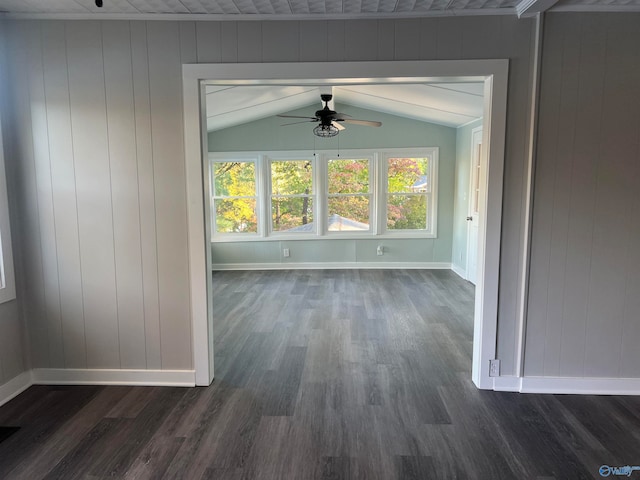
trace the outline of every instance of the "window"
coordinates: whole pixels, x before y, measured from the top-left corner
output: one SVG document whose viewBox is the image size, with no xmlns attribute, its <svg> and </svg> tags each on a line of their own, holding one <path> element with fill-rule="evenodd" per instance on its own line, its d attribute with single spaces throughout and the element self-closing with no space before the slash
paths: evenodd
<svg viewBox="0 0 640 480">
<path fill-rule="evenodd" d="M 328 223 L 327 228 L 328 232 L 339 231 L 370 231 L 371 208 L 370 193 L 371 178 L 370 159 L 345 159 L 329 158 L 327 164 L 327 183 L 328 187 L 327 202 Z"/>
<path fill-rule="evenodd" d="M 293 233 L 315 232 L 314 215 L 313 163 L 310 159 L 294 160 L 271 160 L 270 164 L 271 220 L 271 231 Z"/>
<path fill-rule="evenodd" d="M 238 239 L 266 240 L 287 238 L 296 239 L 315 237 L 338 238 L 371 236 L 432 238 L 436 236 L 438 147 L 379 150 L 348 150 L 341 153 L 317 151 L 314 157 L 295 152 L 211 153 L 211 176 L 213 241 L 230 241 Z"/>
<path fill-rule="evenodd" d="M 256 172 L 256 160 L 220 160 L 213 162 L 212 174 L 213 178 L 212 187 L 213 199 L 212 206 L 214 235 L 237 234 L 256 234 L 258 229 L 259 216 L 257 212 L 258 202 Z"/>
<path fill-rule="evenodd" d="M 430 213 L 432 185 L 431 162 L 430 157 L 387 157 L 386 163 L 387 175 L 387 188 L 386 225 L 387 230 L 408 231 L 422 230 L 431 231 L 432 215 Z"/>
</svg>

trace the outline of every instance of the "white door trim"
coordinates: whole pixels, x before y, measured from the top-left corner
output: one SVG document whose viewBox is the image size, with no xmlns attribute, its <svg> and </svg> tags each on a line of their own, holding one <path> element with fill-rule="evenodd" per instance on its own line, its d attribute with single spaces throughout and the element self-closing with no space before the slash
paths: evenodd
<svg viewBox="0 0 640 480">
<path fill-rule="evenodd" d="M 213 320 L 212 313 L 211 258 L 209 242 L 209 217 L 204 213 L 209 211 L 208 176 L 206 126 L 203 116 L 204 81 L 214 84 L 255 85 L 334 85 L 376 83 L 416 83 L 432 81 L 484 81 L 484 112 L 483 153 L 486 160 L 485 194 L 481 200 L 481 210 L 487 212 L 479 226 L 478 285 L 476 289 L 472 378 L 478 388 L 493 389 L 493 382 L 489 375 L 489 360 L 495 358 L 497 329 L 499 257 L 500 247 L 508 74 L 508 59 L 490 60 L 353 62 L 326 63 L 212 64 L 195 64 L 183 65 L 186 188 L 187 192 L 191 317 L 193 337 L 194 365 L 197 385 L 209 385 L 213 379 Z M 327 72 L 331 72 L 332 77 L 327 79 Z"/>
</svg>

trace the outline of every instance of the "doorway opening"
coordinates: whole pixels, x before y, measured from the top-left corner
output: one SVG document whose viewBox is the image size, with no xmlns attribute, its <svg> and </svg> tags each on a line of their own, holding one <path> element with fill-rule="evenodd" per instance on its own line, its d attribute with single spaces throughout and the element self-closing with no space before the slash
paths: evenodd
<svg viewBox="0 0 640 480">
<path fill-rule="evenodd" d="M 183 66 L 185 122 L 185 150 L 189 215 L 189 227 L 192 321 L 194 337 L 194 362 L 197 385 L 208 385 L 213 379 L 213 333 L 210 236 L 211 220 L 208 216 L 211 195 L 209 191 L 205 107 L 205 85 L 316 85 L 320 86 L 382 84 L 415 84 L 441 82 L 482 82 L 484 86 L 484 122 L 482 151 L 487 161 L 487 167 L 480 180 L 487 187 L 479 200 L 480 210 L 486 212 L 479 222 L 478 261 L 474 327 L 472 378 L 478 388 L 493 388 L 493 383 L 489 375 L 489 360 L 495 357 L 497 321 L 497 302 L 504 139 L 506 106 L 507 62 L 502 60 L 414 62 L 370 62 L 341 64 L 297 64 L 211 65 L 187 65 Z M 325 78 L 327 70 L 333 72 L 332 78 Z"/>
</svg>

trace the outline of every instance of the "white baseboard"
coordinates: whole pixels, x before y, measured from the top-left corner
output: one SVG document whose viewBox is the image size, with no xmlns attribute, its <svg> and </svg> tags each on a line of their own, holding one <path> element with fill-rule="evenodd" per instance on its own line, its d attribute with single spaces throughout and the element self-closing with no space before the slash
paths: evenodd
<svg viewBox="0 0 640 480">
<path fill-rule="evenodd" d="M 27 371 L 22 373 L 0 386 L 0 406 L 1 406 L 8 402 L 31 386 L 33 384 L 32 379 L 31 372 Z"/>
<path fill-rule="evenodd" d="M 455 264 L 451 264 L 451 270 L 464 280 L 466 280 L 466 270 L 459 266 Z"/>
<path fill-rule="evenodd" d="M 48 385 L 114 385 L 147 386 L 167 386 L 190 387 L 195 386 L 195 370 L 122 370 L 100 369 L 33 369 L 32 374 L 33 384 Z"/>
<path fill-rule="evenodd" d="M 316 262 L 318 263 L 311 262 L 307 263 L 238 263 L 212 264 L 212 271 L 235 270 L 296 270 L 301 269 L 305 270 L 318 269 L 451 269 L 451 264 L 446 262 Z"/>
<path fill-rule="evenodd" d="M 525 393 L 556 394 L 608 395 L 640 395 L 640 378 L 594 378 L 572 377 L 504 377 L 494 377 L 494 390 Z"/>
</svg>

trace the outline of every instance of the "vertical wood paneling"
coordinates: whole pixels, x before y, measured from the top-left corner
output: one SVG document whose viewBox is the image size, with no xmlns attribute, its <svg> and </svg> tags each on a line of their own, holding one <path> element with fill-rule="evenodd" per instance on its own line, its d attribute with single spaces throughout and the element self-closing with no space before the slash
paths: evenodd
<svg viewBox="0 0 640 480">
<path fill-rule="evenodd" d="M 237 62 L 260 62 L 262 59 L 262 24 L 258 22 L 239 22 L 237 28 L 237 38 L 235 42 L 237 51 Z M 234 44 L 232 41 L 225 50 L 233 50 Z M 198 49 L 202 48 L 198 42 Z"/>
<path fill-rule="evenodd" d="M 605 57 L 606 36 L 602 22 L 596 21 L 598 17 L 584 16 L 581 32 L 580 67 L 578 90 L 578 104 L 576 118 L 576 136 L 573 151 L 574 160 L 571 175 L 570 211 L 568 243 L 570 247 L 567 253 L 565 280 L 564 313 L 560 363 L 561 367 L 560 374 L 568 376 L 582 376 L 584 372 L 584 361 L 589 280 L 591 264 L 593 231 L 593 213 L 595 205 L 595 192 L 602 109 L 602 91 L 604 80 L 604 71 L 602 67 Z"/>
<path fill-rule="evenodd" d="M 463 31 L 461 22 L 457 19 L 452 17 L 437 18 L 436 28 L 437 32 L 436 43 L 436 51 L 437 59 L 457 59 L 461 58 L 462 50 Z"/>
<path fill-rule="evenodd" d="M 377 60 L 382 61 L 393 60 L 395 49 L 395 33 L 394 22 L 391 20 L 379 20 L 377 23 L 378 36 L 377 34 L 378 44 L 378 55 Z"/>
<path fill-rule="evenodd" d="M 140 217 L 141 253 L 143 288 L 146 364 L 148 369 L 161 369 L 159 296 L 157 254 L 156 208 L 155 197 L 155 174 L 153 161 L 148 60 L 146 23 L 140 22 L 131 22 L 131 45 L 136 141 L 136 151 Z"/>
<path fill-rule="evenodd" d="M 111 201 L 111 189 L 108 132 L 106 107 L 101 22 L 67 22 L 67 39 L 72 132 L 78 202 L 78 217 L 87 349 L 87 367 L 92 368 L 106 368 L 120 365 L 118 321 L 115 266 L 113 216 Z"/>
<path fill-rule="evenodd" d="M 549 272 L 546 284 L 547 290 L 547 309 L 545 325 L 546 338 L 544 352 L 544 364 L 541 374 L 552 376 L 559 376 L 562 329 L 562 322 L 564 306 L 565 268 L 568 247 L 567 243 L 570 214 L 569 203 L 571 188 L 567 188 L 567 181 L 570 177 L 573 162 L 578 161 L 571 154 L 575 139 L 575 115 L 577 104 L 577 90 L 579 66 L 580 34 L 579 24 L 562 28 L 560 39 L 563 45 L 562 49 L 549 48 L 560 51 L 562 61 L 558 98 L 551 98 L 560 108 L 556 134 L 555 155 L 552 161 L 555 166 L 555 173 L 548 181 L 553 181 L 552 214 L 550 228 L 550 249 L 548 263 Z"/>
<path fill-rule="evenodd" d="M 25 353 L 23 338 L 24 334 L 21 314 L 18 305 L 18 299 L 0 304 L 0 386 L 26 370 Z M 0 157 L 4 166 L 5 174 L 8 179 L 15 179 L 15 156 L 13 152 L 16 145 L 13 125 L 10 120 L 11 101 L 6 94 L 0 97 L 0 111 L 2 131 L 0 133 Z M 15 240 L 19 238 L 18 220 L 20 217 L 13 207 L 17 206 L 15 200 L 16 196 L 15 185 L 8 181 L 7 185 L 12 227 L 12 239 L 14 254 L 16 262 L 16 283 L 20 285 L 20 243 Z M 0 22 L 0 89 L 5 92 L 9 83 L 9 70 L 7 25 Z"/>
<path fill-rule="evenodd" d="M 47 22 L 43 25 L 42 34 L 43 56 L 50 158 L 54 209 L 56 256 L 57 260 L 65 362 L 66 368 L 86 368 L 86 354 L 81 271 L 74 158 L 72 144 L 72 134 L 65 33 L 65 24 L 61 22 Z"/>
<path fill-rule="evenodd" d="M 395 39 L 394 43 L 395 51 L 394 60 L 414 60 L 421 59 L 421 19 L 403 19 L 395 21 Z"/>
<path fill-rule="evenodd" d="M 26 370 L 23 348 L 22 332 L 18 310 L 18 302 L 15 300 L 0 304 L 0 386 Z"/>
<path fill-rule="evenodd" d="M 326 61 L 328 55 L 326 42 L 328 25 L 326 21 L 309 21 L 300 23 L 300 59 L 306 61 L 312 62 L 321 61 Z"/>
<path fill-rule="evenodd" d="M 221 22 L 221 47 L 222 51 L 221 58 L 222 63 L 234 63 L 238 62 L 238 45 L 239 41 L 238 30 L 238 22 Z"/>
<path fill-rule="evenodd" d="M 638 115 L 640 108 L 640 76 L 638 51 L 640 46 L 637 23 L 622 15 L 608 15 L 606 19 L 606 29 L 605 74 L 602 95 L 602 120 L 599 138 L 599 152 L 596 189 L 592 193 L 595 197 L 595 208 L 593 212 L 593 243 L 591 249 L 592 258 L 590 271 L 585 356 L 585 376 L 615 377 L 620 374 L 624 308 L 629 268 L 628 259 L 632 250 L 637 249 L 640 244 L 630 244 L 631 225 L 636 214 L 632 207 L 640 187 L 633 172 L 637 170 L 640 123 Z"/>
<path fill-rule="evenodd" d="M 503 34 L 502 27 L 506 21 L 510 26 L 514 26 L 518 20 L 514 17 L 504 17 L 500 16 L 486 17 L 479 21 L 470 15 L 461 19 L 460 22 L 462 29 L 462 57 L 467 59 L 486 58 L 489 52 L 498 52 L 514 43 L 509 43 L 509 37 Z M 518 33 L 528 29 L 516 29 Z M 512 37 L 512 41 L 517 39 Z"/>
<path fill-rule="evenodd" d="M 36 181 L 41 251 L 44 293 L 44 318 L 47 328 L 47 337 L 49 345 L 49 354 L 48 365 L 55 368 L 64 368 L 64 354 L 58 282 L 58 273 L 51 175 L 48 134 L 47 110 L 45 96 L 43 65 L 41 23 L 30 23 L 29 47 L 29 90 L 33 136 L 34 170 Z"/>
<path fill-rule="evenodd" d="M 179 40 L 180 46 L 181 63 L 186 64 L 197 63 L 197 36 L 195 22 L 179 22 L 180 36 Z M 222 62 L 225 61 L 223 56 Z"/>
<path fill-rule="evenodd" d="M 437 55 L 437 38 L 438 34 L 437 25 L 437 19 L 431 18 L 423 18 L 421 21 L 421 36 L 420 41 L 421 59 L 435 59 Z"/>
<path fill-rule="evenodd" d="M 633 219 L 639 205 L 640 167 L 637 161 L 640 147 L 640 120 L 637 115 L 640 104 L 640 33 L 637 28 L 639 15 L 580 14 L 574 16 L 550 15 L 545 34 L 545 59 L 542 82 L 532 245 L 532 260 L 526 371 L 533 375 L 605 377 L 637 377 L 640 360 L 637 347 L 640 329 L 637 319 L 640 293 L 638 245 L 640 241 L 637 224 Z M 548 58 L 556 58 L 557 68 L 550 68 Z M 541 364 L 539 350 L 545 351 Z M 547 268 L 534 267 L 543 263 Z"/>
<path fill-rule="evenodd" d="M 325 44 L 327 47 L 327 54 L 328 56 L 327 61 L 333 62 L 334 61 L 345 61 L 345 31 L 347 22 L 340 20 L 333 20 L 327 22 L 327 38 L 325 39 L 318 40 L 318 44 Z"/>
<path fill-rule="evenodd" d="M 345 33 L 345 57 L 347 61 L 352 60 L 365 61 L 376 60 L 378 55 L 377 48 L 378 44 L 377 33 L 377 28 L 372 28 L 371 21 L 361 20 L 350 21 L 349 27 Z"/>
<path fill-rule="evenodd" d="M 222 55 L 221 52 L 221 27 L 219 22 L 196 22 L 196 32 L 198 48 L 197 55 L 197 59 L 198 63 L 217 63 L 221 62 Z"/>
<path fill-rule="evenodd" d="M 113 211 L 113 227 L 120 362 L 122 368 L 145 368 L 146 364 L 143 293 L 141 250 L 140 213 L 136 151 L 136 137 L 130 28 L 128 22 L 105 22 L 103 26 L 103 39 L 106 103 L 112 207 Z"/>
<path fill-rule="evenodd" d="M 282 21 L 271 21 L 262 23 L 262 62 L 295 62 L 299 61 L 300 27 L 300 22 Z"/>
<path fill-rule="evenodd" d="M 506 375 L 516 371 L 516 352 L 518 328 L 514 319 L 518 318 L 519 296 L 519 287 L 522 276 L 521 266 L 524 224 L 526 220 L 523 210 L 524 206 L 523 193 L 526 189 L 526 161 L 528 149 L 530 87 L 531 67 L 529 53 L 533 47 L 533 23 L 529 23 L 529 29 L 518 25 L 519 19 L 501 16 L 499 28 L 489 17 L 481 30 L 485 29 L 487 24 L 501 32 L 499 58 L 510 58 L 509 85 L 508 89 L 509 107 L 507 114 L 507 124 L 505 154 L 507 158 L 521 160 L 505 162 L 504 175 L 500 267 L 500 284 L 498 316 L 499 329 L 497 350 L 501 363 L 501 369 Z M 473 53 L 474 49 L 467 43 L 463 43 L 463 58 Z M 486 39 L 485 48 L 489 49 L 494 42 Z"/>
<path fill-rule="evenodd" d="M 40 243 L 40 231 L 34 158 L 32 128 L 30 115 L 29 78 L 28 66 L 31 53 L 28 47 L 33 45 L 28 38 L 40 32 L 29 22 L 15 22 L 10 25 L 11 31 L 10 47 L 12 64 L 10 70 L 12 84 L 20 86 L 12 96 L 15 117 L 13 121 L 16 148 L 13 153 L 19 157 L 17 185 L 18 201 L 21 207 L 20 216 L 22 221 L 19 226 L 23 256 L 23 272 L 18 272 L 23 275 L 22 293 L 27 300 L 24 304 L 24 315 L 29 321 L 29 334 L 31 362 L 34 367 L 47 367 L 49 362 L 48 328 L 46 323 L 42 258 Z"/>
<path fill-rule="evenodd" d="M 159 289 L 162 369 L 188 369 L 192 367 L 191 348 L 191 334 L 189 320 L 189 300 L 185 177 L 183 156 L 182 89 L 178 23 L 173 22 L 148 22 L 147 27 L 151 108 L 152 148 L 154 163 Z"/>
<path fill-rule="evenodd" d="M 549 32 L 545 38 L 543 47 L 547 53 L 543 58 L 541 69 L 546 73 L 541 86 L 547 93 L 541 100 L 539 108 L 539 122 L 549 127 L 540 130 L 537 155 L 538 159 L 536 169 L 536 196 L 533 205 L 533 224 L 540 226 L 532 231 L 530 277 L 528 304 L 528 317 L 525 348 L 526 356 L 525 375 L 542 375 L 545 366 L 546 350 L 543 346 L 547 340 L 546 333 L 548 316 L 547 311 L 549 264 L 548 259 L 551 247 L 551 232 L 550 223 L 544 221 L 546 214 L 553 209 L 555 166 L 557 161 L 556 148 L 559 137 L 560 100 L 562 83 L 561 78 L 563 55 L 560 49 L 549 47 L 562 42 L 563 36 L 560 29 L 549 28 Z M 550 23 L 555 20 L 552 16 Z"/>
</svg>

